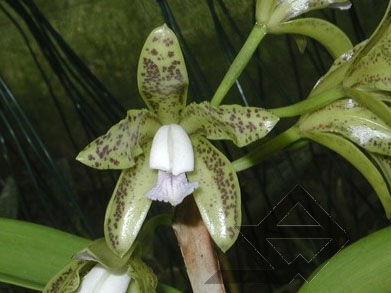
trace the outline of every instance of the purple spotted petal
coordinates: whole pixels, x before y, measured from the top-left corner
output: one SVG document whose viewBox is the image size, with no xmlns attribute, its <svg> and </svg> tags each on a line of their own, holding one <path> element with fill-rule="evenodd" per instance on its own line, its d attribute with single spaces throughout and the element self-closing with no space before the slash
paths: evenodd
<svg viewBox="0 0 391 293">
<path fill-rule="evenodd" d="M 388 5 L 387 10 L 383 19 L 373 34 L 372 34 L 364 48 L 359 52 L 344 81 L 344 87 L 357 87 L 361 89 L 387 91 L 391 91 L 391 72 L 390 68 L 391 60 L 391 5 Z"/>
<path fill-rule="evenodd" d="M 104 227 L 104 231 L 106 242 L 110 249 L 118 256 L 123 257 L 131 247 L 143 223 L 149 209 L 151 201 L 143 195 L 150 189 L 156 181 L 156 173 L 149 168 L 148 160 L 149 152 L 144 155 L 141 155 L 136 158 L 135 167 L 129 169 L 123 170 L 115 188 L 112 196 L 106 210 Z"/>
<path fill-rule="evenodd" d="M 145 194 L 146 197 L 152 200 L 156 200 L 161 201 L 168 202 L 172 205 L 175 206 L 181 203 L 185 197 L 193 192 L 197 187 L 199 185 L 195 182 L 188 182 L 185 173 L 182 173 L 176 176 L 171 173 L 159 170 L 158 177 L 156 185 Z"/>
<path fill-rule="evenodd" d="M 356 143 L 368 151 L 384 155 L 391 156 L 391 131 L 388 125 L 383 122 L 380 118 L 363 106 L 351 99 L 343 99 L 332 103 L 327 106 L 307 115 L 303 116 L 300 121 L 300 129 L 303 133 L 312 132 L 328 132 L 337 133 Z"/>
<path fill-rule="evenodd" d="M 275 125 L 278 122 L 279 118 L 265 109 L 252 107 L 245 107 L 237 105 L 224 105 L 217 107 L 211 106 L 209 102 L 203 102 L 199 104 L 193 103 L 187 106 L 183 114 L 183 119 L 180 124 L 185 129 L 188 134 L 200 134 L 212 140 L 232 140 L 237 146 L 241 147 L 246 145 L 265 136 Z"/>
<path fill-rule="evenodd" d="M 105 135 L 99 137 L 92 142 L 79 153 L 76 159 L 86 165 L 98 169 L 124 169 L 134 166 L 134 158 L 143 153 L 142 146 L 150 139 L 151 139 L 160 125 L 155 115 L 145 109 L 143 110 L 132 110 L 128 111 L 127 117 L 115 125 L 111 127 Z"/>
<path fill-rule="evenodd" d="M 198 182 L 199 186 L 194 192 L 193 195 L 200 212 L 202 218 L 212 238 L 217 245 L 224 252 L 230 248 L 236 240 L 239 234 L 239 227 L 241 224 L 241 204 L 239 183 L 235 171 L 227 158 L 212 145 L 208 140 L 201 136 L 193 136 L 192 140 L 195 153 L 195 170 L 188 173 L 189 180 Z"/>
<path fill-rule="evenodd" d="M 160 120 L 164 124 L 177 123 L 181 112 L 185 106 L 187 97 L 188 79 L 185 63 L 178 41 L 174 33 L 165 24 L 152 31 L 145 43 L 140 56 L 138 70 L 138 86 L 140 94 L 148 107 L 158 115 Z"/>
</svg>

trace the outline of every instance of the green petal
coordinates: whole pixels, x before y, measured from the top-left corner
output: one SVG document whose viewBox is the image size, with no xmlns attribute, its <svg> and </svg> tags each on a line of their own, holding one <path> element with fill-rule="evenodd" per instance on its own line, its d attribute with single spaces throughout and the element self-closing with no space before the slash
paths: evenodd
<svg viewBox="0 0 391 293">
<path fill-rule="evenodd" d="M 104 238 L 95 240 L 91 243 L 84 249 L 75 255 L 75 259 L 89 260 L 100 263 L 105 267 L 112 270 L 119 269 L 125 266 L 129 259 L 134 249 L 130 249 L 124 257 L 119 257 L 112 252 L 108 247 Z"/>
<path fill-rule="evenodd" d="M 359 53 L 366 45 L 367 41 L 363 41 L 354 47 L 350 50 L 346 52 L 336 59 L 332 65 L 327 73 L 319 79 L 311 93 L 309 97 L 310 98 L 328 90 L 335 87 L 340 86 L 343 82 L 347 72 L 352 65 L 353 62 L 357 57 Z"/>
<path fill-rule="evenodd" d="M 195 170 L 187 174 L 188 178 L 190 182 L 198 182 L 199 186 L 193 193 L 194 197 L 202 218 L 212 238 L 219 248 L 224 252 L 230 248 L 236 240 L 238 236 L 241 223 L 241 207 L 240 190 L 237 176 L 231 164 L 228 159 L 204 138 L 200 136 L 193 136 L 191 137 L 195 154 Z"/>
<path fill-rule="evenodd" d="M 220 140 L 224 139 L 233 141 L 237 146 L 242 147 L 265 136 L 275 125 L 278 122 L 279 118 L 265 109 L 252 107 L 245 107 L 237 105 L 224 105 L 217 107 L 211 106 L 209 102 L 203 102 L 198 104 L 193 103 L 187 106 L 183 114 L 183 119 L 180 124 L 189 135 L 194 133 L 203 135 L 212 140 Z"/>
<path fill-rule="evenodd" d="M 156 116 L 144 109 L 142 110 L 128 110 L 127 117 L 109 129 L 107 133 L 91 142 L 84 150 L 80 152 L 76 159 L 86 165 L 98 169 L 123 169 L 132 167 L 134 164 L 134 158 L 142 153 L 142 145 L 147 141 L 152 138 L 155 133 L 160 126 Z"/>
<path fill-rule="evenodd" d="M 309 11 L 328 7 L 341 9 L 341 10 L 350 8 L 351 5 L 349 1 L 345 0 L 291 0 L 279 1 L 275 0 L 274 3 L 274 10 L 271 14 L 268 24 L 270 26 L 283 22 L 298 16 Z"/>
<path fill-rule="evenodd" d="M 183 56 L 177 39 L 173 31 L 169 29 L 166 25 L 154 29 L 148 37 L 145 43 L 140 56 L 138 68 L 138 84 L 139 92 L 148 107 L 156 113 L 163 124 L 176 123 L 186 103 L 187 96 L 188 82 L 187 72 Z"/>
<path fill-rule="evenodd" d="M 51 279 L 45 287 L 42 293 L 67 293 L 76 292 L 76 291 L 80 284 L 80 276 L 85 274 L 94 264 L 94 263 L 82 260 L 72 260 L 69 265 L 68 265 Z"/>
<path fill-rule="evenodd" d="M 123 170 L 118 181 L 106 211 L 104 228 L 106 241 L 108 245 L 116 255 L 123 257 L 131 247 L 143 223 L 152 201 L 143 195 L 156 183 L 157 173 L 149 168 L 149 163 L 147 158 L 149 158 L 149 151 L 145 154 L 136 158 L 136 167 Z"/>
<path fill-rule="evenodd" d="M 366 46 L 359 54 L 355 60 L 353 65 L 348 73 L 344 83 L 344 87 L 355 87 L 366 88 L 389 91 L 391 90 L 391 44 L 390 46 L 391 38 L 391 5 L 389 4 L 385 15 L 375 32 L 370 38 Z"/>
<path fill-rule="evenodd" d="M 343 99 L 335 102 L 302 118 L 300 122 L 300 130 L 303 132 L 332 132 L 340 134 L 369 151 L 385 155 L 391 155 L 391 128 L 386 124 L 377 116 L 366 108 L 360 105 L 351 99 Z"/>
<path fill-rule="evenodd" d="M 309 138 L 331 149 L 339 154 L 351 163 L 368 181 L 377 194 L 385 210 L 387 218 L 391 219 L 391 199 L 390 192 L 382 174 L 379 171 L 372 161 L 367 158 L 353 143 L 338 135 L 330 133 L 309 132 L 305 132 L 304 135 Z"/>
<path fill-rule="evenodd" d="M 269 32 L 275 34 L 297 34 L 310 37 L 321 43 L 328 51 L 335 60 L 338 57 L 342 54 L 351 49 L 352 49 L 352 45 L 349 39 L 342 30 L 333 24 L 327 21 L 321 19 L 315 18 L 302 18 L 282 23 L 274 27 L 270 28 Z"/>
</svg>

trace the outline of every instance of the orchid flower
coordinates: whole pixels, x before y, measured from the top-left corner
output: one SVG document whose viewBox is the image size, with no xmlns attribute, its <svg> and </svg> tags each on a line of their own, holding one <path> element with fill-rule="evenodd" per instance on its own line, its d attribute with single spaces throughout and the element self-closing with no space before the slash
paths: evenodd
<svg viewBox="0 0 391 293">
<path fill-rule="evenodd" d="M 314 100 L 323 93 L 331 92 L 334 88 L 342 94 L 335 97 L 342 98 L 322 108 L 302 116 L 297 124 L 303 136 L 315 141 L 337 152 L 353 164 L 367 179 L 378 195 L 386 212 L 387 217 L 391 219 L 391 109 L 390 105 L 391 79 L 391 49 L 390 45 L 391 37 L 391 2 L 381 23 L 369 39 L 357 45 L 337 59 L 327 74 L 319 80 L 309 96 L 309 100 Z"/>
<path fill-rule="evenodd" d="M 76 254 L 69 264 L 49 281 L 43 291 L 45 293 L 115 293 L 138 292 L 154 292 L 157 284 L 157 279 L 150 268 L 144 264 L 132 248 L 124 257 L 120 258 L 112 253 L 108 248 L 104 239 L 98 239 L 90 244 L 87 248 Z"/>
<path fill-rule="evenodd" d="M 185 64 L 176 35 L 164 25 L 153 30 L 147 39 L 140 56 L 138 70 L 138 82 L 139 92 L 149 109 L 129 110 L 126 118 L 108 130 L 106 134 L 96 139 L 85 148 L 77 157 L 79 161 L 89 166 L 100 169 L 123 169 L 106 211 L 105 224 L 105 237 L 108 245 L 117 255 L 122 256 L 128 251 L 137 235 L 149 209 L 152 200 L 166 201 L 175 206 L 181 202 L 183 198 L 192 193 L 204 222 L 213 240 L 224 252 L 232 245 L 238 236 L 241 219 L 241 208 L 240 191 L 237 176 L 229 160 L 207 140 L 232 140 L 239 148 L 265 136 L 278 121 L 278 117 L 261 108 L 226 105 L 214 108 L 209 102 L 186 105 L 188 84 L 188 78 Z"/>
</svg>

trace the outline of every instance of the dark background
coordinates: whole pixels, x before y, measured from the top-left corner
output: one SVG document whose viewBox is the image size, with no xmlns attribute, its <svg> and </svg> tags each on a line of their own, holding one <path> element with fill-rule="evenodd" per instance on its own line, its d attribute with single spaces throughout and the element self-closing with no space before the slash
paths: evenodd
<svg viewBox="0 0 391 293">
<path fill-rule="evenodd" d="M 101 237 L 104 213 L 119 172 L 91 170 L 73 160 L 77 153 L 89 142 L 123 117 L 127 109 L 144 107 L 137 90 L 136 73 L 138 57 L 144 41 L 151 30 L 165 22 L 177 32 L 183 49 L 191 82 L 189 94 L 189 101 L 202 101 L 211 97 L 254 23 L 254 2 L 233 0 L 176 1 L 134 0 L 60 0 L 44 1 L 0 0 L 0 216 L 16 218 L 50 226 L 89 238 Z M 381 206 L 371 187 L 350 165 L 334 153 L 314 144 L 310 144 L 298 150 L 279 152 L 261 164 L 239 174 L 242 191 L 243 223 L 256 224 L 290 191 L 298 184 L 305 188 L 346 232 L 350 243 L 388 224 Z M 332 60 L 321 46 L 309 39 L 304 54 L 300 53 L 293 38 L 289 36 L 267 36 L 236 86 L 232 88 L 224 102 L 270 108 L 290 104 L 306 97 L 318 78 L 326 72 Z M 340 26 L 355 44 L 370 36 L 383 15 L 387 1 L 354 0 L 352 9 L 348 11 L 325 10 L 312 12 L 305 15 L 324 18 Z M 284 279 L 286 272 L 282 269 L 274 275 L 277 280 L 261 277 L 265 284 L 248 284 L 243 278 L 243 270 L 254 270 L 250 251 L 242 241 L 238 241 L 226 256 L 220 255 L 223 269 L 241 268 L 224 276 L 231 292 L 252 292 L 261 288 L 269 292 L 295 292 L 300 284 L 299 280 L 286 285 Z M 149 256 L 149 261 L 160 280 L 185 291 L 190 289 L 179 250 L 171 229 L 159 227 L 154 256 Z M 239 150 L 230 144 L 217 144 L 231 160 L 243 155 L 248 149 Z M 245 229 L 257 246 L 265 245 L 264 236 L 251 229 Z M 289 127 L 296 119 L 283 120 L 267 139 Z M 23 292 L 28 290 L 0 284 L 0 292 Z M 167 205 L 154 203 L 149 216 L 167 210 Z"/>
</svg>

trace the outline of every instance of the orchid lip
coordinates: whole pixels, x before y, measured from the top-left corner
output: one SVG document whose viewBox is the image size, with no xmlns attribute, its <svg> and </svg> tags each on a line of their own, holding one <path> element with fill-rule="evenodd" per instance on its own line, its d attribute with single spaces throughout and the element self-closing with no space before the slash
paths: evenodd
<svg viewBox="0 0 391 293">
<path fill-rule="evenodd" d="M 175 206 L 182 202 L 185 197 L 193 192 L 199 185 L 195 182 L 188 182 L 186 177 L 185 172 L 190 172 L 194 170 L 194 154 L 190 138 L 182 127 L 176 124 L 164 125 L 158 129 L 153 139 L 150 155 L 150 159 L 149 164 L 151 169 L 158 169 L 157 184 L 144 195 L 153 200 L 168 202 L 172 205 Z"/>
</svg>

